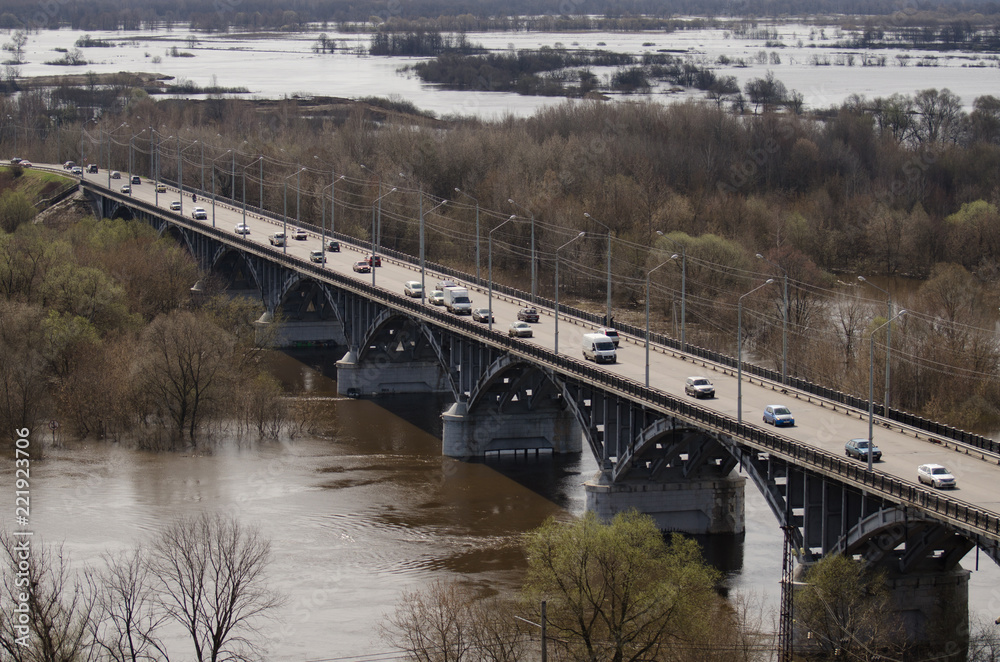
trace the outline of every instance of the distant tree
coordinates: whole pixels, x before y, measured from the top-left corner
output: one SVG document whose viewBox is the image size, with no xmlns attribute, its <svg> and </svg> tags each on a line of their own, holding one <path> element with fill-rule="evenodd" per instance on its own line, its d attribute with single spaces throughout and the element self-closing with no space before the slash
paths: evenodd
<svg viewBox="0 0 1000 662">
<path fill-rule="evenodd" d="M 28 36 L 26 30 L 18 30 L 13 33 L 10 42 L 4 44 L 3 49 L 12 53 L 12 58 L 9 64 L 14 65 L 19 65 L 24 64 L 24 53 L 26 44 L 28 40 Z"/>
<path fill-rule="evenodd" d="M 759 108 L 766 112 L 784 103 L 788 95 L 785 85 L 780 81 L 776 79 L 772 71 L 768 71 L 764 78 L 758 78 L 748 81 L 744 87 L 747 97 L 754 106 L 756 113 Z"/>
<path fill-rule="evenodd" d="M 985 95 L 977 98 L 974 102 L 974 108 L 969 117 L 972 140 L 1000 145 L 1000 98 L 992 95 Z"/>
<path fill-rule="evenodd" d="M 168 617 L 183 627 L 192 644 L 195 662 L 245 662 L 264 658 L 266 651 L 261 648 L 260 626 L 283 602 L 282 597 L 267 586 L 265 572 L 271 560 L 271 546 L 256 527 L 243 525 L 238 520 L 218 515 L 203 514 L 174 522 L 166 527 L 153 542 L 150 552 L 151 571 L 156 578 L 155 593 L 160 606 Z"/>
<path fill-rule="evenodd" d="M 9 190 L 0 195 L 0 229 L 9 233 L 14 232 L 21 224 L 29 222 L 36 215 L 37 211 L 31 201 L 21 192 Z"/>
<path fill-rule="evenodd" d="M 962 109 L 961 99 L 946 89 L 939 91 L 935 89 L 929 89 L 918 92 L 914 98 L 914 108 L 916 120 L 916 136 L 920 143 L 956 142 L 960 136 L 963 121 L 965 115 Z"/>
<path fill-rule="evenodd" d="M 113 662 L 155 662 L 169 659 L 158 633 L 166 620 L 166 614 L 158 606 L 154 592 L 155 586 L 153 574 L 141 547 L 126 552 L 103 555 L 103 569 L 92 574 L 92 583 L 96 592 L 95 610 L 90 623 L 94 644 L 107 659 Z"/>
<path fill-rule="evenodd" d="M 549 630 L 558 639 L 571 659 L 628 662 L 657 659 L 673 645 L 699 646 L 712 640 L 711 625 L 720 604 L 713 588 L 720 575 L 703 561 L 698 544 L 675 534 L 667 544 L 651 518 L 634 512 L 618 515 L 608 524 L 601 523 L 592 511 L 578 520 L 564 524 L 551 519 L 527 536 L 526 549 L 529 565 L 524 591 L 525 602 L 536 610 L 540 601 L 546 599 Z"/>
<path fill-rule="evenodd" d="M 839 555 L 830 555 L 817 562 L 805 574 L 802 585 L 797 587 L 795 594 L 795 618 L 800 627 L 813 634 L 812 640 L 829 656 L 836 654 L 845 659 L 866 661 L 880 659 L 888 653 L 899 651 L 904 633 L 901 623 L 892 608 L 891 596 L 887 586 L 884 573 L 866 568 L 863 561 L 858 561 Z"/>
</svg>

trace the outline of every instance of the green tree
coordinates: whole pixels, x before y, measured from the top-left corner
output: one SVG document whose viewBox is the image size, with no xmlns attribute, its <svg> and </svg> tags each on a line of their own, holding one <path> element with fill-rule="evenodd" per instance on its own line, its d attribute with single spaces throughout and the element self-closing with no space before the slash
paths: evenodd
<svg viewBox="0 0 1000 662">
<path fill-rule="evenodd" d="M 812 639 L 827 655 L 834 655 L 838 650 L 841 658 L 849 660 L 872 660 L 891 651 L 898 651 L 904 636 L 902 624 L 892 609 L 891 598 L 884 571 L 877 571 L 866 566 L 864 562 L 838 555 L 829 555 L 813 565 L 804 575 L 804 584 L 798 587 L 795 593 L 795 620 L 813 635 Z"/>
<path fill-rule="evenodd" d="M 541 600 L 547 601 L 547 618 L 552 632 L 563 644 L 570 659 L 626 662 L 657 659 L 672 646 L 689 646 L 709 643 L 721 601 L 713 590 L 720 574 L 704 562 L 698 544 L 675 534 L 667 544 L 651 517 L 632 512 L 617 515 L 609 524 L 602 524 L 593 512 L 574 522 L 561 523 L 551 519 L 527 537 L 526 548 L 529 566 L 523 597 L 536 609 Z"/>
<path fill-rule="evenodd" d="M 18 226 L 31 220 L 36 215 L 36 209 L 27 196 L 20 192 L 9 190 L 0 195 L 0 228 L 7 232 L 13 232 Z"/>
</svg>

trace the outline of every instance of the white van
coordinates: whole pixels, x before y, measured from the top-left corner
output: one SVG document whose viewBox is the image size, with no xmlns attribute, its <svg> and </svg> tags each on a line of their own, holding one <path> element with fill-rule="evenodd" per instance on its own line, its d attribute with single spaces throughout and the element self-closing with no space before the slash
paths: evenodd
<svg viewBox="0 0 1000 662">
<path fill-rule="evenodd" d="M 582 337 L 582 348 L 584 358 L 593 360 L 598 363 L 616 363 L 616 349 L 613 340 L 604 334 L 596 333 L 584 333 Z"/>
</svg>

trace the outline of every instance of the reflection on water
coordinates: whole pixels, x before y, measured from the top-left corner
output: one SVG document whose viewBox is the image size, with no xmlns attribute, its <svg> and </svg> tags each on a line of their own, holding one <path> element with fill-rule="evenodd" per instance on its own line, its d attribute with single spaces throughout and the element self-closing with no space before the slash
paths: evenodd
<svg viewBox="0 0 1000 662">
<path fill-rule="evenodd" d="M 337 398 L 332 380 L 281 355 L 272 358 L 275 370 L 288 384 L 324 398 L 322 428 L 317 436 L 270 442 L 244 443 L 222 440 L 201 454 L 146 453 L 101 443 L 69 444 L 32 465 L 34 518 L 37 533 L 50 542 L 63 541 L 77 564 L 94 563 L 103 551 L 146 541 L 159 525 L 177 516 L 205 511 L 230 513 L 259 526 L 272 541 L 275 558 L 270 574 L 272 583 L 290 596 L 283 622 L 272 631 L 272 660 L 296 660 L 352 656 L 387 651 L 373 627 L 393 608 L 403 590 L 427 585 L 437 579 L 458 578 L 486 592 L 517 590 L 525 564 L 520 544 L 522 534 L 552 516 L 564 519 L 584 512 L 583 483 L 597 468 L 589 453 L 563 457 L 524 458 L 507 455 L 478 462 L 462 462 L 440 456 L 440 402 L 431 404 L 423 397 L 395 397 L 377 402 Z M 728 570 L 732 591 L 760 593 L 769 612 L 777 608 L 780 567 L 780 530 L 762 498 L 748 484 L 746 540 L 707 541 L 709 557 Z M 981 566 L 993 575 L 970 591 L 985 606 L 998 574 L 990 562 Z M 178 637 L 175 649 L 185 651 L 186 642 Z"/>
</svg>

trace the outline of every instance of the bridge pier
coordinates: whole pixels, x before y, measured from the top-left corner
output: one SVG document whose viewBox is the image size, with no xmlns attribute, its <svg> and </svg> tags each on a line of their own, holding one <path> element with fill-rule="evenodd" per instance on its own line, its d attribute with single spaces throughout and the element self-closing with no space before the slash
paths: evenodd
<svg viewBox="0 0 1000 662">
<path fill-rule="evenodd" d="M 725 534 L 743 534 L 745 530 L 745 479 L 736 473 L 720 478 L 669 479 L 665 480 L 629 480 L 612 483 L 603 472 L 596 478 L 585 483 L 586 509 L 593 511 L 603 520 L 608 521 L 619 513 L 634 509 L 653 518 L 662 531 L 676 531 L 694 535 Z"/>
<path fill-rule="evenodd" d="M 890 577 L 889 584 L 896 610 L 903 622 L 909 642 L 925 651 L 924 659 L 929 659 L 932 653 L 934 659 L 950 662 L 960 662 L 966 660 L 969 641 L 968 585 L 971 572 L 958 565 L 951 570 L 911 572 L 905 575 Z"/>
<path fill-rule="evenodd" d="M 548 449 L 555 453 L 577 453 L 582 451 L 582 427 L 570 410 L 542 408 L 538 410 L 507 413 L 490 410 L 479 412 L 469 412 L 465 403 L 454 403 L 443 415 L 442 448 L 443 455 L 457 458 L 480 457 L 489 452 L 536 449 Z"/>
<path fill-rule="evenodd" d="M 358 362 L 357 353 L 350 351 L 336 363 L 338 394 L 355 397 L 361 395 L 429 393 L 451 393 L 447 375 L 438 362 L 430 360 L 396 363 L 389 361 L 374 361 Z"/>
</svg>

